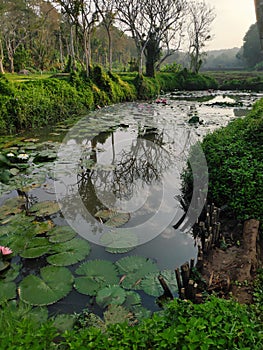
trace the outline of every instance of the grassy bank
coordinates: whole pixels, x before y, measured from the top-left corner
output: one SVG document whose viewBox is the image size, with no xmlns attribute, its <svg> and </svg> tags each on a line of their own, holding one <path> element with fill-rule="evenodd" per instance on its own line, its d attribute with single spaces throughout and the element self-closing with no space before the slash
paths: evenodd
<svg viewBox="0 0 263 350">
<path fill-rule="evenodd" d="M 46 125 L 51 125 L 63 120 L 80 116 L 95 108 L 118 102 L 130 101 L 140 99 L 151 99 L 156 97 L 163 91 L 171 91 L 175 89 L 203 89 L 214 88 L 217 86 L 215 80 L 199 75 L 194 75 L 186 71 L 183 71 L 177 74 L 169 73 L 161 73 L 154 79 L 147 78 L 133 74 L 124 74 L 120 76 L 110 73 L 108 74 L 99 67 L 94 67 L 89 78 L 87 78 L 81 73 L 72 73 L 71 75 L 53 76 L 31 76 L 21 80 L 21 76 L 17 76 L 17 79 L 3 76 L 0 77 L 0 133 L 14 133 L 24 129 L 35 128 Z"/>
</svg>

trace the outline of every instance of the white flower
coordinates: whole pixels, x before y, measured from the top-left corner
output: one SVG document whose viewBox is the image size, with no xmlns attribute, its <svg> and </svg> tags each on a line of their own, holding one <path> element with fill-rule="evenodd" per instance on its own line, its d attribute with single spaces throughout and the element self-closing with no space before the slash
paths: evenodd
<svg viewBox="0 0 263 350">
<path fill-rule="evenodd" d="M 17 158 L 23 160 L 27 160 L 29 157 L 29 155 L 24 153 L 22 153 L 18 155 Z"/>
<path fill-rule="evenodd" d="M 12 153 L 9 153 L 5 155 L 8 157 L 14 157 L 16 155 Z"/>
</svg>

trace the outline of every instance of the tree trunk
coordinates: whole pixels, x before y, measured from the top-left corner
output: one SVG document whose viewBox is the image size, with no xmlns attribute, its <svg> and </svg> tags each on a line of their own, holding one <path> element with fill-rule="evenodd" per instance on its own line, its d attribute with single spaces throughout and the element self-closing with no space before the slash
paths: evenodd
<svg viewBox="0 0 263 350">
<path fill-rule="evenodd" d="M 247 258 L 247 263 L 243 268 L 243 273 L 248 277 L 243 279 L 249 279 L 251 278 L 251 274 L 255 273 L 257 269 L 257 263 L 258 265 L 257 258 L 257 239 L 259 227 L 259 221 L 254 219 L 249 219 L 251 220 L 247 220 L 244 224 L 243 232 L 244 248 L 244 254 Z"/>
<path fill-rule="evenodd" d="M 86 74 L 87 78 L 89 75 L 89 60 L 88 39 L 87 31 L 85 31 L 84 34 L 84 50 L 85 60 Z"/>
<path fill-rule="evenodd" d="M 2 40 L 0 40 L 0 74 L 5 74 L 4 68 L 3 65 L 4 56 L 3 51 Z"/>
<path fill-rule="evenodd" d="M 148 40 L 145 45 L 146 68 L 146 76 L 150 77 L 154 77 L 155 75 L 155 66 L 156 62 L 158 62 L 160 55 L 160 50 L 158 41 L 156 38 L 156 37 L 155 33 L 151 33 Z"/>
<path fill-rule="evenodd" d="M 74 40 L 74 36 L 73 25 L 71 25 L 70 32 L 70 54 L 72 58 L 71 67 L 69 68 L 75 70 L 76 68 L 75 61 L 75 57 Z"/>
<path fill-rule="evenodd" d="M 112 40 L 110 28 L 107 28 L 108 40 L 108 52 L 109 68 L 109 72 L 113 71 L 112 70 Z"/>
<path fill-rule="evenodd" d="M 62 36 L 60 31 L 59 33 L 59 43 L 60 55 L 61 69 L 63 72 L 64 68 L 64 62 L 63 51 Z"/>
<path fill-rule="evenodd" d="M 140 57 L 138 57 L 139 59 L 138 72 L 141 76 L 143 73 L 143 53 L 144 52 L 140 51 L 138 56 Z"/>
</svg>

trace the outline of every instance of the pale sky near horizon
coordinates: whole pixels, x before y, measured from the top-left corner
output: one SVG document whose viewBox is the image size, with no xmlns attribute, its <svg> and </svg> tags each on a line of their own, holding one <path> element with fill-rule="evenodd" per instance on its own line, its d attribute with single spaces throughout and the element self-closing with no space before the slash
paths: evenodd
<svg viewBox="0 0 263 350">
<path fill-rule="evenodd" d="M 243 39 L 250 26 L 256 22 L 256 17 L 255 13 L 254 0 L 206 0 L 206 3 L 215 8 L 216 17 L 211 27 L 211 33 L 213 37 L 211 41 L 207 43 L 206 50 L 210 50 L 225 49 L 236 47 L 241 47 L 243 44 Z"/>
</svg>

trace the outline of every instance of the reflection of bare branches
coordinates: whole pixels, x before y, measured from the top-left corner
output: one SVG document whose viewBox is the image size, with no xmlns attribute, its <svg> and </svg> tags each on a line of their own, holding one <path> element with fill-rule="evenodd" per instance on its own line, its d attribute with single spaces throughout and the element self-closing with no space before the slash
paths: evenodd
<svg viewBox="0 0 263 350">
<path fill-rule="evenodd" d="M 145 185 L 150 185 L 161 180 L 163 173 L 172 165 L 170 155 L 168 151 L 164 149 L 163 132 L 159 132 L 155 129 L 149 132 L 140 130 L 136 139 L 134 139 L 128 149 L 124 149 L 117 153 L 114 146 L 114 139 L 113 135 L 111 144 L 113 151 L 113 157 L 112 162 L 116 163 L 114 169 L 99 169 L 87 170 L 79 174 L 79 191 L 82 197 L 85 202 L 93 202 L 92 206 L 99 208 L 103 207 L 102 203 L 96 198 L 96 191 L 102 193 L 111 193 L 118 199 L 130 199 L 134 194 L 139 193 L 141 188 Z"/>
</svg>

